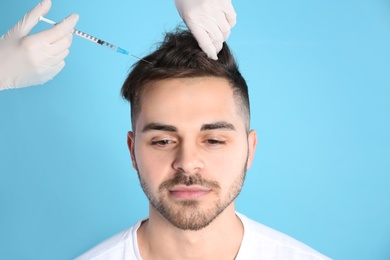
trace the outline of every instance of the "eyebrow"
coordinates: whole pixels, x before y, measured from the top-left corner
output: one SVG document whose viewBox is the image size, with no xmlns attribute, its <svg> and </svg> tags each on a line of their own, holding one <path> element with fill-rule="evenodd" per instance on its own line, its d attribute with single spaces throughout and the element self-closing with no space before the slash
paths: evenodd
<svg viewBox="0 0 390 260">
<path fill-rule="evenodd" d="M 160 131 L 173 132 L 177 132 L 177 128 L 175 126 L 163 124 L 157 123 L 149 123 L 143 127 L 142 132 L 144 133 L 148 131 L 155 130 Z"/>
<path fill-rule="evenodd" d="M 218 121 L 220 122 L 216 122 L 202 125 L 201 130 L 201 131 L 214 130 L 220 129 L 225 130 L 230 130 L 234 131 L 236 130 L 233 124 L 223 121 Z"/>
<path fill-rule="evenodd" d="M 224 121 L 220 121 L 218 122 L 210 123 L 202 125 L 200 131 L 216 130 L 218 129 L 235 131 L 236 130 L 233 124 Z M 146 125 L 145 125 L 142 130 L 143 133 L 154 130 L 158 131 L 173 132 L 177 132 L 177 128 L 175 126 L 158 123 L 150 123 Z"/>
</svg>

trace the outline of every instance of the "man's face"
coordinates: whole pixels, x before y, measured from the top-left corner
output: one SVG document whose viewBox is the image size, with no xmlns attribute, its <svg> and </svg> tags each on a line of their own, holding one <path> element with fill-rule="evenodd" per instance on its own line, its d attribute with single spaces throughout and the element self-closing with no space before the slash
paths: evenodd
<svg viewBox="0 0 390 260">
<path fill-rule="evenodd" d="M 198 230 L 206 226 L 213 220 L 227 207 L 231 204 L 241 190 L 246 170 L 250 167 L 253 157 L 256 144 L 256 135 L 254 131 L 247 133 L 243 114 L 234 97 L 232 88 L 226 79 L 211 77 L 199 77 L 195 78 L 171 79 L 154 82 L 148 86 L 142 96 L 140 113 L 136 122 L 135 133 L 129 132 L 128 137 L 128 143 L 134 167 L 138 173 L 142 187 L 152 206 L 152 210 L 156 210 L 172 224 L 177 227 L 184 230 Z"/>
</svg>

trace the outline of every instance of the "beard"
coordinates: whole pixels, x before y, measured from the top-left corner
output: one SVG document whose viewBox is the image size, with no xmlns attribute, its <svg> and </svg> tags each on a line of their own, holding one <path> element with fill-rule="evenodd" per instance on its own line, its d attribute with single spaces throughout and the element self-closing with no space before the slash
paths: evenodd
<svg viewBox="0 0 390 260">
<path fill-rule="evenodd" d="M 199 173 L 189 175 L 185 173 L 176 173 L 174 177 L 163 182 L 159 186 L 157 194 L 153 193 L 148 185 L 139 172 L 138 175 L 142 188 L 150 203 L 154 208 L 159 213 L 174 226 L 182 230 L 187 230 L 196 231 L 205 228 L 227 208 L 235 199 L 239 194 L 242 188 L 246 174 L 246 162 L 241 173 L 233 182 L 228 189 L 227 194 L 223 197 L 221 197 L 221 188 L 218 182 L 204 179 Z M 199 185 L 210 189 L 211 193 L 210 195 L 215 195 L 216 199 L 212 201 L 211 205 L 203 206 L 201 201 L 189 199 L 186 200 L 176 201 L 169 200 L 169 189 L 177 185 L 184 185 L 188 186 L 195 185 Z"/>
</svg>

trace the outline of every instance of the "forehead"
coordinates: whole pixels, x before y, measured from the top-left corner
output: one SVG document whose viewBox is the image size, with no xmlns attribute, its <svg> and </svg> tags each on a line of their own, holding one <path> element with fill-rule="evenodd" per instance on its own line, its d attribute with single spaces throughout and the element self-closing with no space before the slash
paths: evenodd
<svg viewBox="0 0 390 260">
<path fill-rule="evenodd" d="M 179 126 L 200 125 L 206 123 L 220 121 L 235 122 L 235 124 L 245 124 L 239 121 L 243 121 L 242 117 L 238 111 L 237 104 L 234 97 L 233 89 L 229 82 L 225 78 L 209 77 L 196 77 L 194 78 L 182 78 L 161 80 L 152 82 L 145 86 L 145 89 L 141 97 L 141 107 L 137 122 L 137 129 L 142 128 L 143 125 L 155 122 Z"/>
</svg>

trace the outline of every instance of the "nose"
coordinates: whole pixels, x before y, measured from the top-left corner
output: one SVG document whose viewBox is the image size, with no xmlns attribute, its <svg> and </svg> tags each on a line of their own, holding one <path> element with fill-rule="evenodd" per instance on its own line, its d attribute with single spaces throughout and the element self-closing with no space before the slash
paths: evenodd
<svg viewBox="0 0 390 260">
<path fill-rule="evenodd" d="M 187 174 L 193 174 L 198 173 L 203 170 L 205 165 L 201 153 L 200 148 L 195 144 L 186 143 L 182 142 L 179 148 L 177 151 L 175 159 L 173 163 L 173 167 L 176 171 Z"/>
</svg>

